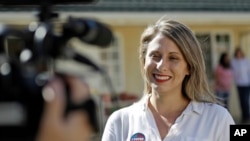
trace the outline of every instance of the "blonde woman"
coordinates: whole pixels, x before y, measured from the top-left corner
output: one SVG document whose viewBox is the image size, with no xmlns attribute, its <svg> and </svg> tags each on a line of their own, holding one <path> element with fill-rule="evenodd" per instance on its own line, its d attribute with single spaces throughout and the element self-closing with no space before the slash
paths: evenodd
<svg viewBox="0 0 250 141">
<path fill-rule="evenodd" d="M 139 102 L 116 111 L 109 117 L 104 130 L 102 141 L 178 141 L 229 141 L 229 131 L 230 125 L 235 123 L 229 112 L 223 107 L 216 104 L 216 100 L 214 96 L 210 91 L 205 72 L 205 64 L 201 48 L 195 36 L 189 28 L 183 24 L 173 20 L 169 20 L 162 18 L 153 25 L 150 26 L 142 33 L 140 45 L 140 59 L 142 72 L 145 82 L 145 88 L 144 95 Z"/>
</svg>

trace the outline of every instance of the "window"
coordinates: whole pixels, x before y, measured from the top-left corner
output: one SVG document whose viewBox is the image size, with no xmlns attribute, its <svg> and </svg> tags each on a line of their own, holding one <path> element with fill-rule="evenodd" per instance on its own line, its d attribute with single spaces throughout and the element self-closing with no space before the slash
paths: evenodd
<svg viewBox="0 0 250 141">
<path fill-rule="evenodd" d="M 206 70 L 209 80 L 213 80 L 213 72 L 215 68 L 218 63 L 218 59 L 219 59 L 221 53 L 226 51 L 230 53 L 228 54 L 231 54 L 232 47 L 231 46 L 231 37 L 229 33 L 227 32 L 218 32 L 212 33 L 206 32 L 208 33 L 196 33 L 196 37 L 197 37 L 200 43 L 202 48 L 206 66 Z"/>
<path fill-rule="evenodd" d="M 211 38 L 210 34 L 205 34 L 207 33 L 202 34 L 202 33 L 200 34 L 196 34 L 196 36 L 200 43 L 202 49 L 205 62 L 206 68 L 207 77 L 210 79 L 214 78 L 213 77 L 212 61 L 212 57 L 211 42 Z"/>
<path fill-rule="evenodd" d="M 228 33 L 216 33 L 215 35 L 214 50 L 214 67 L 218 64 L 219 58 L 221 53 L 224 52 L 228 52 L 230 55 L 231 51 L 230 42 L 231 41 L 230 36 Z"/>
<path fill-rule="evenodd" d="M 124 76 L 123 65 L 124 67 L 123 59 L 122 55 L 121 46 L 119 43 L 119 38 L 117 37 L 116 36 L 112 46 L 107 48 L 100 51 L 100 63 L 103 68 L 105 68 L 105 70 L 108 74 L 112 81 L 112 85 L 114 86 L 116 92 L 120 92 L 123 91 L 124 87 Z"/>
</svg>

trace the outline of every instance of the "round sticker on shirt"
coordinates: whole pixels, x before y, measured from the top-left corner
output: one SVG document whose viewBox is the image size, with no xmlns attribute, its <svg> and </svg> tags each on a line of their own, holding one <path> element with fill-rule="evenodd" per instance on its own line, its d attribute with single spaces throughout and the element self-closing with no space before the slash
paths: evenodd
<svg viewBox="0 0 250 141">
<path fill-rule="evenodd" d="M 130 141 L 145 141 L 145 137 L 144 134 L 140 133 L 136 133 L 131 137 Z"/>
</svg>

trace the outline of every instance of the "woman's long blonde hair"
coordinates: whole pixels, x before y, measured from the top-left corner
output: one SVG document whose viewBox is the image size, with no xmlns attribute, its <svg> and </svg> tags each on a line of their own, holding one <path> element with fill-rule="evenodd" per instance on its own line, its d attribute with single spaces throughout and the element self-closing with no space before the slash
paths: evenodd
<svg viewBox="0 0 250 141">
<path fill-rule="evenodd" d="M 191 100 L 200 101 L 212 102 L 216 102 L 216 98 L 210 91 L 207 78 L 204 59 L 200 45 L 196 37 L 193 33 L 188 27 L 183 24 L 173 20 L 170 20 L 163 18 L 159 20 L 154 24 L 145 29 L 141 36 L 140 44 L 139 57 L 141 65 L 141 69 L 144 80 L 144 94 L 148 94 L 152 91 L 150 86 L 146 80 L 144 70 L 145 57 L 147 50 L 149 42 L 154 38 L 156 34 L 161 33 L 167 37 L 173 40 L 179 48 L 187 62 L 190 75 L 185 77 L 182 86 L 182 94 Z"/>
</svg>

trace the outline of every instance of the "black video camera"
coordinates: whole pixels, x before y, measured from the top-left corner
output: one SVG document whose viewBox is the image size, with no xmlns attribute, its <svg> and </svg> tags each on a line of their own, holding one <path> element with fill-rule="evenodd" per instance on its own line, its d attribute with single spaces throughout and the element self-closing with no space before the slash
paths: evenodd
<svg viewBox="0 0 250 141">
<path fill-rule="evenodd" d="M 38 22 L 30 24 L 26 29 L 18 29 L 4 24 L 0 24 L 0 141 L 14 141 L 18 140 L 25 141 L 34 141 L 39 125 L 41 116 L 43 113 L 44 100 L 42 96 L 42 90 L 50 78 L 55 74 L 63 77 L 64 74 L 56 72 L 54 65 L 56 59 L 63 57 L 69 58 L 91 67 L 97 71 L 103 71 L 101 68 L 86 57 L 73 51 L 67 46 L 67 42 L 72 38 L 78 38 L 83 42 L 101 47 L 108 47 L 114 38 L 111 31 L 107 26 L 92 19 L 84 19 L 69 17 L 67 21 L 61 25 L 61 32 L 55 32 L 53 23 L 51 19 L 58 17 L 58 14 L 51 11 L 51 6 L 59 4 L 84 4 L 94 2 L 94 0 L 22 0 L 0 0 L 0 6 L 29 6 L 34 5 L 39 6 Z M 67 106 L 65 109 L 65 114 L 75 109 L 83 109 L 89 114 L 91 122 L 96 132 L 98 132 L 99 128 L 95 101 L 91 98 L 80 105 L 76 106 L 71 102 L 68 92 L 67 95 Z M 10 45 L 12 39 L 17 47 L 12 53 Z M 68 88 L 66 83 L 66 88 Z"/>
</svg>

